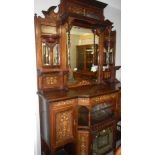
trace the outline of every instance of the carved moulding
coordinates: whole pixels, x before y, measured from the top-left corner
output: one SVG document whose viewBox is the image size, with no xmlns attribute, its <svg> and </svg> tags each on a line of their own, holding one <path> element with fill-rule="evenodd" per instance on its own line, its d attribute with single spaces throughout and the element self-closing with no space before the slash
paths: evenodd
<svg viewBox="0 0 155 155">
<path fill-rule="evenodd" d="M 52 6 L 46 11 L 42 11 L 42 12 L 44 15 L 46 20 L 51 22 L 53 23 L 57 23 L 61 20 L 60 19 L 59 13 L 54 12 L 54 10 L 55 10 L 57 6 Z"/>
</svg>

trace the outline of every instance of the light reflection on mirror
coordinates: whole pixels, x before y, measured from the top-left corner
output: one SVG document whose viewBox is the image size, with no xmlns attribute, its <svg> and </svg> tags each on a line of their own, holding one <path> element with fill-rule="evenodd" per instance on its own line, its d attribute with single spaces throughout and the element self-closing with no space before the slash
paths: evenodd
<svg viewBox="0 0 155 155">
<path fill-rule="evenodd" d="M 92 29 L 83 28 L 81 27 L 73 26 L 70 32 L 70 40 L 71 44 L 70 51 L 70 61 L 72 73 L 75 79 L 82 77 L 80 78 L 96 78 L 95 72 L 97 71 L 98 59 L 98 48 L 99 38 L 96 34 L 95 37 L 95 41 L 94 38 L 94 34 L 92 30 Z M 93 66 L 93 70 L 92 68 Z"/>
<path fill-rule="evenodd" d="M 60 52 L 60 48 L 59 44 L 55 44 L 53 48 L 53 66 L 61 65 L 60 64 L 60 56 L 59 58 Z"/>
<path fill-rule="evenodd" d="M 44 52 L 42 52 L 43 66 L 47 66 L 50 65 L 50 48 L 45 44 L 47 43 L 42 43 L 42 51 Z"/>
<path fill-rule="evenodd" d="M 102 65 L 107 66 L 108 61 L 109 61 L 109 63 L 111 65 L 113 64 L 113 51 L 114 50 L 113 47 L 110 46 L 109 51 L 108 51 L 108 45 L 106 45 L 106 43 L 105 43 L 105 48 L 104 48 L 104 64 Z M 109 60 L 106 59 L 109 57 Z M 108 56 L 108 52 L 109 52 L 109 56 Z M 107 44 L 109 44 L 107 43 Z"/>
</svg>

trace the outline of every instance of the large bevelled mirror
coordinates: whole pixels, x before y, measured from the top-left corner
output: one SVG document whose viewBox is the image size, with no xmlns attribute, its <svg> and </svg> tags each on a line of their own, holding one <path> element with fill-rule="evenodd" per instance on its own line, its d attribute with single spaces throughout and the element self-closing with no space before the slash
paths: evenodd
<svg viewBox="0 0 155 155">
<path fill-rule="evenodd" d="M 68 46 L 70 54 L 69 60 L 67 61 L 71 61 L 69 63 L 71 71 L 70 76 L 74 79 L 96 79 L 97 77 L 98 56 L 98 48 L 99 38 L 96 34 L 96 31 L 92 29 L 85 28 L 76 26 L 73 26 L 70 31 L 70 35 L 69 33 L 68 38 L 70 45 L 71 46 Z"/>
</svg>

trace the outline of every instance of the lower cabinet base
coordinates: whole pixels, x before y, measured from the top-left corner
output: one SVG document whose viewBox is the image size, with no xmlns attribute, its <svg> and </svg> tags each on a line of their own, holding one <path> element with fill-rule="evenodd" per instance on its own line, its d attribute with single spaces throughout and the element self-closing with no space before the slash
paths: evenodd
<svg viewBox="0 0 155 155">
<path fill-rule="evenodd" d="M 74 143 L 68 144 L 54 151 L 49 151 L 49 150 L 44 143 L 44 146 L 42 143 L 42 155 L 106 155 L 109 151 L 113 150 L 114 152 L 116 143 L 115 139 L 116 135 L 115 125 L 114 124 L 107 126 L 105 126 L 102 130 L 90 131 L 82 130 L 78 130 L 78 135 L 77 144 L 72 144 Z"/>
<path fill-rule="evenodd" d="M 115 150 L 116 142 L 115 138 L 116 136 L 116 125 L 117 124 L 113 123 L 106 126 L 105 125 L 102 129 L 93 131 L 79 130 L 78 132 L 78 136 L 77 151 L 78 155 L 106 155 L 109 151 L 114 150 Z"/>
<path fill-rule="evenodd" d="M 58 150 L 51 150 L 44 141 L 43 139 L 41 142 L 41 155 L 77 155 L 76 150 L 76 145 L 74 144 L 66 144 L 66 145 L 62 147 L 57 149 Z"/>
</svg>

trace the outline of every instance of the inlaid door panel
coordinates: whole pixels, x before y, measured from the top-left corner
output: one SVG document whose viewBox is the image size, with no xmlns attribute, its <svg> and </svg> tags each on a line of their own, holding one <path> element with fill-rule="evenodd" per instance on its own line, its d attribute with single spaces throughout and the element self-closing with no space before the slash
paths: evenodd
<svg viewBox="0 0 155 155">
<path fill-rule="evenodd" d="M 54 107 L 56 108 L 52 107 L 51 106 L 50 117 L 51 135 L 51 142 L 54 149 L 62 146 L 68 143 L 73 142 L 75 141 L 76 137 L 76 132 L 77 128 L 76 121 L 77 123 L 76 115 L 76 111 L 74 107 L 74 105 L 63 105 L 59 104 L 61 105 Z"/>
</svg>

